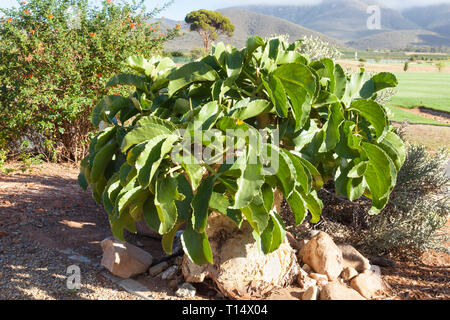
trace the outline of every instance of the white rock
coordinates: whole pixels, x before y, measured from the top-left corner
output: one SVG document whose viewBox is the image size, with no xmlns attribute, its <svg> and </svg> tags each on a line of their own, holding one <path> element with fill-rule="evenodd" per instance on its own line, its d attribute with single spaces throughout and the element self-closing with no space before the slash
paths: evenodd
<svg viewBox="0 0 450 320">
<path fill-rule="evenodd" d="M 376 275 L 380 277 L 381 277 L 381 268 L 379 266 L 375 265 L 371 265 L 369 270 L 364 271 L 365 273 L 368 272 L 374 273 Z"/>
<path fill-rule="evenodd" d="M 329 235 L 324 232 L 320 232 L 306 244 L 301 251 L 301 255 L 303 262 L 307 264 L 317 273 L 327 275 L 328 279 L 331 281 L 337 280 L 343 269 L 343 260 L 341 250 L 336 245 Z"/>
<path fill-rule="evenodd" d="M 166 280 L 171 280 L 175 278 L 177 273 L 179 270 L 179 266 L 175 265 L 173 266 L 172 266 L 163 272 L 161 276 L 161 279 Z"/>
<path fill-rule="evenodd" d="M 386 288 L 386 287 L 382 279 L 374 273 L 370 274 L 365 272 L 352 279 L 350 283 L 350 286 L 357 291 L 363 296 L 368 299 L 371 299 L 378 296 L 382 295 Z"/>
<path fill-rule="evenodd" d="M 176 294 L 176 296 L 183 298 L 191 298 L 195 296 L 196 294 L 196 290 L 194 286 L 187 282 L 185 282 L 179 287 L 175 294 Z"/>
<path fill-rule="evenodd" d="M 317 282 L 315 279 L 310 278 L 306 272 L 302 269 L 301 268 L 297 278 L 297 281 L 301 289 L 307 289 L 310 287 L 316 286 Z"/>
<path fill-rule="evenodd" d="M 320 293 L 320 300 L 367 300 L 362 296 L 356 291 L 338 282 L 331 282 L 321 288 Z"/>
<path fill-rule="evenodd" d="M 209 218 L 206 231 L 209 238 L 214 261 L 214 265 L 197 266 L 185 256 L 182 266 L 183 274 L 188 282 L 201 282 L 207 277 L 211 278 L 216 284 L 219 290 L 226 296 L 233 299 L 248 299 L 265 297 L 275 289 L 291 285 L 298 274 L 300 268 L 296 259 L 295 252 L 286 239 L 276 251 L 266 255 L 261 252 L 252 234 L 253 230 L 245 220 L 240 229 L 236 225 L 232 220 L 220 214 L 212 213 Z"/>
<path fill-rule="evenodd" d="M 110 237 L 105 239 L 101 243 L 103 254 L 101 265 L 110 271 L 114 275 L 124 278 L 129 278 L 146 272 L 151 264 L 152 264 L 153 258 L 151 254 L 137 247 L 130 244 L 121 242 Z"/>
</svg>

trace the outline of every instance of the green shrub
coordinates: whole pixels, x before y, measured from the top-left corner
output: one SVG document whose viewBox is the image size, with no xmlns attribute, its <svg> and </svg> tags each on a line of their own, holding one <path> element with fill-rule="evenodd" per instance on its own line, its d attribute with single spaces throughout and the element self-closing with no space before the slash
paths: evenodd
<svg viewBox="0 0 450 320">
<path fill-rule="evenodd" d="M 134 222 L 143 218 L 151 228 L 163 235 L 162 244 L 165 251 L 171 254 L 173 238 L 178 229 L 184 226 L 182 241 L 185 252 L 197 264 L 212 263 L 212 256 L 206 232 L 209 214 L 214 210 L 228 217 L 240 227 L 244 217 L 254 229 L 254 236 L 264 254 L 275 251 L 285 238 L 285 225 L 273 205 L 275 190 L 282 192 L 292 210 L 296 224 L 301 224 L 310 213 L 312 224 L 319 221 L 323 206 L 317 194 L 327 180 L 333 179 L 338 193 L 353 201 L 364 195 L 372 200 L 371 214 L 377 214 L 385 207 L 405 157 L 403 144 L 390 125 L 384 107 L 375 101 L 379 91 L 398 85 L 394 74 L 382 73 L 372 76 L 364 71 L 347 77 L 341 66 L 326 58 L 312 62 L 296 51 L 303 41 L 289 43 L 280 38 L 263 39 L 257 36 L 248 39 L 247 46 L 241 50 L 220 43 L 213 47 L 211 54 L 198 61 L 177 68 L 170 58 L 152 57 L 151 61 L 135 55 L 127 62 L 137 73 L 114 76 L 107 85 L 129 84 L 137 89 L 131 96 L 106 96 L 93 110 L 92 121 L 96 127 L 102 121 L 108 124 L 90 143 L 89 154 L 82 162 L 79 183 L 84 188 L 91 187 L 95 199 L 108 213 L 113 234 L 122 240 L 124 227 L 135 233 Z"/>
<path fill-rule="evenodd" d="M 428 154 L 424 146 L 409 146 L 406 160 L 398 175 L 397 184 L 392 193 L 391 198 L 385 210 L 380 215 L 368 218 L 367 222 L 368 228 L 368 233 L 364 244 L 375 253 L 380 254 L 390 253 L 412 257 L 418 257 L 428 249 L 435 249 L 449 251 L 444 246 L 450 239 L 447 233 L 442 229 L 446 226 L 450 209 L 448 196 L 450 180 L 445 173 L 445 169 L 448 162 L 448 153 L 445 149 L 433 155 Z"/>
<path fill-rule="evenodd" d="M 206 50 L 203 48 L 197 47 L 195 47 L 190 50 L 189 55 L 190 56 L 193 61 L 194 59 L 194 61 L 199 59 L 202 58 L 208 54 Z"/>
<path fill-rule="evenodd" d="M 0 148 L 16 151 L 24 140 L 30 140 L 35 148 L 34 152 L 45 154 L 47 160 L 55 159 L 56 151 L 59 159 L 81 160 L 86 155 L 88 135 L 94 130 L 88 118 L 93 107 L 98 101 L 98 97 L 108 93 L 121 93 L 126 95 L 126 88 L 105 88 L 106 81 L 113 75 L 126 70 L 120 63 L 129 56 L 137 53 L 149 57 L 152 53 L 160 51 L 164 42 L 177 34 L 177 29 L 170 30 L 168 34 L 162 35 L 157 24 L 148 25 L 145 21 L 160 10 L 156 9 L 150 13 L 143 13 L 143 0 L 132 5 L 109 1 L 102 1 L 100 7 L 89 6 L 87 0 L 33 0 L 22 2 L 17 8 L 1 9 L 4 16 L 0 25 Z"/>
</svg>

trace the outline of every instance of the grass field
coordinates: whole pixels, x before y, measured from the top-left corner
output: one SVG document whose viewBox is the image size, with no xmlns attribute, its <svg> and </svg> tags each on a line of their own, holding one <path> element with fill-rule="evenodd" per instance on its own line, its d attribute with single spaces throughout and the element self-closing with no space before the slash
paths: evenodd
<svg viewBox="0 0 450 320">
<path fill-rule="evenodd" d="M 421 106 L 432 109 L 443 111 L 450 112 L 450 73 L 443 72 L 441 73 L 411 73 L 405 72 L 403 73 L 397 73 L 396 75 L 399 81 L 398 92 L 392 99 L 389 105 L 392 106 L 402 106 L 408 108 L 413 108 Z"/>
</svg>

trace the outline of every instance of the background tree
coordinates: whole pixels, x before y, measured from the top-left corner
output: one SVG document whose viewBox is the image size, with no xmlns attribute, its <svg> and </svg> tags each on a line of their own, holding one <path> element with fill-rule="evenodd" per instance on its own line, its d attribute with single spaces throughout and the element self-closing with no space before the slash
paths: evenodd
<svg viewBox="0 0 450 320">
<path fill-rule="evenodd" d="M 191 12 L 186 16 L 185 21 L 186 23 L 190 24 L 190 31 L 195 31 L 199 33 L 202 38 L 205 48 L 209 53 L 211 42 L 216 40 L 219 34 L 225 34 L 230 37 L 233 35 L 235 28 L 229 19 L 218 12 L 201 9 L 201 10 Z"/>
<path fill-rule="evenodd" d="M 170 2 L 147 12 L 142 0 L 130 3 L 108 0 L 101 1 L 99 6 L 90 6 L 88 0 L 30 0 L 20 2 L 18 6 L 0 10 L 0 148 L 2 155 L 17 158 L 18 153 L 43 154 L 46 160 L 72 160 L 77 162 L 83 158 L 88 148 L 88 142 L 95 129 L 90 123 L 89 116 L 100 95 L 125 93 L 129 91 L 125 86 L 104 87 L 112 75 L 121 72 L 126 72 L 127 68 L 122 63 L 130 56 L 137 54 L 149 57 L 161 51 L 165 41 L 175 37 L 180 30 L 174 28 L 163 32 L 158 24 L 148 24 L 149 19 L 166 7 Z"/>
</svg>

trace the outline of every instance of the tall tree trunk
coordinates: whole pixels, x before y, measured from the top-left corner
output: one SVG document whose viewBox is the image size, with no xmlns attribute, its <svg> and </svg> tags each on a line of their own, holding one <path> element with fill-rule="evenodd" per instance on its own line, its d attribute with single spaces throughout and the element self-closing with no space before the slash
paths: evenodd
<svg viewBox="0 0 450 320">
<path fill-rule="evenodd" d="M 207 53 L 209 53 L 210 49 L 210 38 L 208 32 L 204 30 L 200 30 L 199 33 L 201 36 L 203 41 L 204 47 Z"/>
</svg>

